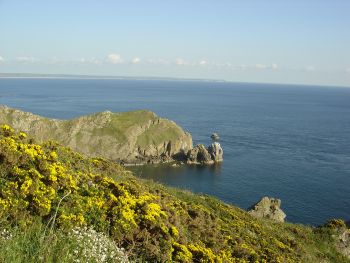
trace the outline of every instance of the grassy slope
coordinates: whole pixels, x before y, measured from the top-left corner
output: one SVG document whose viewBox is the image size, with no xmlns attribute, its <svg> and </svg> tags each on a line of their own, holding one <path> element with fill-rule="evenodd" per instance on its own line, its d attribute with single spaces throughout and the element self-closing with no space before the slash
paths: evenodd
<svg viewBox="0 0 350 263">
<path fill-rule="evenodd" d="M 102 112 L 79 117 L 71 120 L 52 120 L 44 117 L 38 116 L 38 122 L 43 124 L 47 129 L 40 129 L 40 134 L 35 134 L 35 137 L 42 138 L 45 140 L 53 139 L 53 138 L 59 141 L 66 141 L 66 138 L 70 133 L 71 128 L 85 123 L 84 130 L 77 134 L 78 142 L 84 131 L 97 136 L 109 136 L 113 137 L 116 143 L 123 144 L 130 135 L 130 129 L 137 127 L 145 126 L 150 122 L 154 122 L 156 125 L 151 126 L 150 132 L 148 130 L 139 136 L 138 143 L 142 146 L 147 146 L 151 142 L 157 145 L 165 141 L 174 140 L 180 137 L 183 132 L 180 127 L 168 120 L 162 119 L 159 124 L 157 123 L 160 118 L 152 112 L 145 110 L 138 110 L 134 111 L 117 113 L 110 113 Z M 3 113 L 1 117 L 3 123 L 11 124 L 18 121 L 18 110 L 10 109 L 7 114 Z M 110 122 L 106 125 L 99 125 L 99 120 L 103 119 L 103 115 L 110 115 Z M 32 114 L 22 112 L 26 117 Z M 91 123 L 95 123 L 97 125 L 91 125 Z"/>
<path fill-rule="evenodd" d="M 7 262 L 12 258 L 18 258 L 18 262 L 70 262 L 61 256 L 62 251 L 73 250 L 75 246 L 64 241 L 64 234 L 75 226 L 87 225 L 107 234 L 130 253 L 133 259 L 139 261 L 164 262 L 168 261 L 189 262 L 350 262 L 335 251 L 329 229 L 313 229 L 302 225 L 274 223 L 268 220 L 255 219 L 239 208 L 228 205 L 214 198 L 160 185 L 150 181 L 138 179 L 121 167 L 105 160 L 87 158 L 55 143 L 49 142 L 42 145 L 35 144 L 23 134 L 15 134 L 10 127 L 2 126 L 0 132 L 0 214 L 1 226 L 24 234 L 18 236 L 11 241 L 0 241 L 0 262 Z M 43 230 L 46 225 L 53 226 L 53 232 L 44 234 Z M 41 242 L 39 238 L 45 236 L 45 242 Z"/>
</svg>

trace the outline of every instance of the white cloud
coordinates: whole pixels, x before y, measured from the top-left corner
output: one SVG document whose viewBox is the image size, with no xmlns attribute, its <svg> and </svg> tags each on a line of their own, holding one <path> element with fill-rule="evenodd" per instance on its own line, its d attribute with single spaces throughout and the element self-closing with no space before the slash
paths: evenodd
<svg viewBox="0 0 350 263">
<path fill-rule="evenodd" d="M 234 65 L 231 64 L 233 63 L 227 62 L 223 63 L 211 63 L 212 66 L 219 68 L 230 68 Z"/>
<path fill-rule="evenodd" d="M 17 57 L 16 60 L 17 62 L 24 63 L 34 63 L 39 61 L 40 60 L 36 58 L 31 56 L 19 56 L 21 57 Z"/>
<path fill-rule="evenodd" d="M 139 64 L 141 61 L 142 60 L 138 57 L 136 57 L 132 59 L 131 63 L 134 64 Z"/>
<path fill-rule="evenodd" d="M 266 64 L 256 64 L 255 63 L 254 68 L 260 70 L 265 70 L 269 69 L 276 70 L 279 68 L 277 64 L 274 63 L 270 65 Z"/>
<path fill-rule="evenodd" d="M 271 65 L 271 69 L 276 70 L 279 68 L 277 64 L 275 64 L 275 63 Z"/>
<path fill-rule="evenodd" d="M 181 66 L 188 65 L 188 62 L 181 58 L 177 58 L 175 61 L 175 64 Z"/>
<path fill-rule="evenodd" d="M 168 65 L 170 64 L 169 61 L 162 59 L 148 59 L 147 62 L 147 64 L 156 65 Z"/>
<path fill-rule="evenodd" d="M 0 63 L 4 62 L 5 61 L 3 57 L 1 55 L 0 57 Z"/>
<path fill-rule="evenodd" d="M 204 66 L 208 65 L 208 61 L 206 60 L 201 60 L 199 63 L 200 66 Z"/>
<path fill-rule="evenodd" d="M 77 61 L 84 64 L 101 64 L 101 60 L 94 57 L 88 58 L 83 58 L 85 57 L 81 58 Z"/>
<path fill-rule="evenodd" d="M 107 61 L 108 62 L 114 64 L 119 64 L 123 63 L 123 61 L 121 57 L 121 55 L 114 53 L 112 53 L 108 55 L 106 59 Z"/>
<path fill-rule="evenodd" d="M 238 67 L 242 70 L 245 70 L 249 67 L 247 65 L 243 64 L 242 64 Z"/>
<path fill-rule="evenodd" d="M 53 65 L 58 64 L 65 64 L 66 62 L 66 61 L 56 57 L 51 57 L 53 58 L 49 58 L 47 62 L 47 64 Z"/>
<path fill-rule="evenodd" d="M 255 68 L 261 70 L 267 69 L 269 67 L 267 65 L 263 64 L 255 64 Z"/>
<path fill-rule="evenodd" d="M 311 72 L 315 71 L 316 70 L 315 67 L 310 65 L 311 66 L 307 66 L 305 69 L 306 71 Z"/>
</svg>

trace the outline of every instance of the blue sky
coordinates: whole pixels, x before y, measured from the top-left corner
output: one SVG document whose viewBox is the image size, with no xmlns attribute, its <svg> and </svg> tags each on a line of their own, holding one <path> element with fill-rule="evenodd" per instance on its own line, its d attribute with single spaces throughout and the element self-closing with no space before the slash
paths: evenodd
<svg viewBox="0 0 350 263">
<path fill-rule="evenodd" d="M 96 75 L 172 77 L 215 79 L 234 81 L 313 84 L 350 86 L 350 0 L 240 0 L 211 0 L 144 1 L 72 0 L 49 1 L 39 0 L 0 0 L 0 72 L 25 73 L 91 74 Z"/>
</svg>

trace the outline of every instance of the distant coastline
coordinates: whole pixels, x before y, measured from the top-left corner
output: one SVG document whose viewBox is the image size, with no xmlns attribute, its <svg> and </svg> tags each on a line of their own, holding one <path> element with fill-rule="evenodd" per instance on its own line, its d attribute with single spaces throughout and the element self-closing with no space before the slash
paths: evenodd
<svg viewBox="0 0 350 263">
<path fill-rule="evenodd" d="M 259 82 L 254 82 L 236 81 L 220 79 L 206 79 L 192 78 L 170 77 L 163 77 L 151 76 L 147 77 L 143 76 L 114 76 L 94 75 L 56 74 L 22 73 L 0 73 L 0 79 L 60 79 L 95 80 L 129 80 L 168 81 L 176 81 L 183 82 L 181 81 L 193 82 L 230 83 L 255 84 L 267 85 L 266 84 L 270 85 L 299 86 L 315 87 L 334 88 L 350 88 L 350 86 L 342 85 L 326 85 L 322 84 L 288 83 Z"/>
<path fill-rule="evenodd" d="M 24 73 L 0 73 L 0 79 L 17 79 L 21 78 L 26 79 L 109 79 L 124 80 L 122 79 L 129 80 L 152 80 L 175 81 L 192 81 L 215 82 L 227 82 L 229 81 L 218 79 L 204 79 L 186 78 L 164 77 L 156 77 L 126 76 L 104 76 L 92 75 L 58 74 L 46 74 Z"/>
</svg>

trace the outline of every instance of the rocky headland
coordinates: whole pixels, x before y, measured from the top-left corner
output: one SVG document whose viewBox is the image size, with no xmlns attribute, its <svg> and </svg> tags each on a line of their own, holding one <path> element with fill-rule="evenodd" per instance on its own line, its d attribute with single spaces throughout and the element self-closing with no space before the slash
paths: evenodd
<svg viewBox="0 0 350 263">
<path fill-rule="evenodd" d="M 39 142 L 53 140 L 76 151 L 91 157 L 98 156 L 124 164 L 131 164 L 162 163 L 174 161 L 180 161 L 191 164 L 212 164 L 216 162 L 221 162 L 223 158 L 223 152 L 220 145 L 216 142 L 206 148 L 202 145 L 198 145 L 193 148 L 192 137 L 173 121 L 159 117 L 154 113 L 150 111 L 144 110 L 116 113 L 106 111 L 79 117 L 69 120 L 50 119 L 27 112 L 5 106 L 0 106 L 0 124 L 8 124 L 17 130 L 25 132 L 35 139 Z"/>
</svg>

